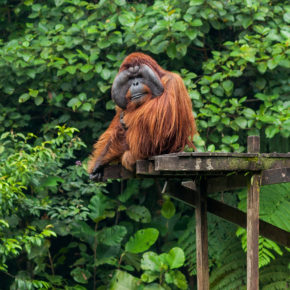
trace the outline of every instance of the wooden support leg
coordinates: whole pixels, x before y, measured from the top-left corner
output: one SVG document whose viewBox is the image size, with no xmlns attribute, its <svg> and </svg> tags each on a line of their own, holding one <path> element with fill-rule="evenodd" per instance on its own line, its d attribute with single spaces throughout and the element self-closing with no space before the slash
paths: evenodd
<svg viewBox="0 0 290 290">
<path fill-rule="evenodd" d="M 248 189 L 247 204 L 247 290 L 259 290 L 259 263 L 258 259 L 259 255 L 259 196 L 260 189 L 261 175 L 257 174 L 254 174 L 251 179 L 251 183 Z"/>
<path fill-rule="evenodd" d="M 209 280 L 208 257 L 208 242 L 207 219 L 207 213 L 206 190 L 206 181 L 204 177 L 202 177 L 198 189 L 196 197 L 196 208 L 195 212 L 196 220 L 196 244 L 197 276 L 197 280 L 198 290 L 209 290 Z"/>
</svg>

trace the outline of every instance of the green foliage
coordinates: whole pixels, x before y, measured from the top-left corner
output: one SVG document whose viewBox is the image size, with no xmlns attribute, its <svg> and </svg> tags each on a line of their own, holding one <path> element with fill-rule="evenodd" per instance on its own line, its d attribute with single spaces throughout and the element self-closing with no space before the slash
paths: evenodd
<svg viewBox="0 0 290 290">
<path fill-rule="evenodd" d="M 148 229 L 143 229 L 138 231 L 134 236 L 130 238 L 130 240 L 126 243 L 125 248 L 126 251 L 132 253 L 140 253 L 145 251 L 148 250 L 151 245 L 154 244 L 157 239 L 159 234 L 158 230 L 157 230 L 153 228 L 146 228 Z"/>
<path fill-rule="evenodd" d="M 124 289 L 134 289 L 135 285 L 148 289 L 186 289 L 186 282 L 182 273 L 195 274 L 195 235 L 191 209 L 159 195 L 160 184 L 151 180 L 134 180 L 104 184 L 89 183 L 84 163 L 90 151 L 84 144 L 92 145 L 94 141 L 107 127 L 114 113 L 114 105 L 110 97 L 110 88 L 122 60 L 129 52 L 142 51 L 151 55 L 166 69 L 179 73 L 183 78 L 193 104 L 199 132 L 193 139 L 199 151 L 245 151 L 247 135 L 260 135 L 262 152 L 288 152 L 290 128 L 289 75 L 289 5 L 284 1 L 224 1 L 188 0 L 124 1 L 36 0 L 14 1 L 0 0 L 0 258 L 0 279 L 7 289 L 35 289 L 39 288 L 70 289 L 121 289 L 121 280 Z M 286 264 L 281 262 L 285 255 L 283 249 L 260 237 L 261 282 L 263 287 L 282 288 L 286 280 Z M 289 209 L 288 184 L 275 188 L 263 189 L 261 193 L 261 218 L 289 231 Z M 235 261 L 222 258 L 223 246 L 237 232 L 235 227 L 209 215 L 209 258 L 212 274 L 219 267 Z M 170 262 L 164 260 L 161 272 L 154 269 L 149 279 L 159 275 L 152 283 L 143 283 L 141 278 L 145 273 L 141 261 L 148 249 L 156 259 L 154 263 L 159 263 L 178 245 L 184 250 L 186 268 L 179 262 L 180 267 L 170 269 Z M 231 269 L 225 269 L 225 279 L 217 273 L 214 286 L 224 290 L 223 285 L 237 285 L 244 269 L 232 264 Z M 233 244 L 229 249 L 239 257 L 244 252 Z M 237 195 L 225 198 L 228 203 L 236 205 Z M 245 195 L 241 192 L 239 207 L 244 209 Z M 246 243 L 241 235 L 242 245 Z"/>
<path fill-rule="evenodd" d="M 220 253 L 216 257 L 217 266 L 212 272 L 210 278 L 210 289 L 244 289 L 246 286 L 246 254 L 241 250 L 240 243 L 237 239 L 233 239 L 227 243 L 223 244 Z M 285 252 L 283 255 L 261 269 L 260 268 L 259 279 L 260 289 L 267 290 L 281 289 L 286 289 L 289 282 L 289 252 Z"/>
<path fill-rule="evenodd" d="M 288 286 L 290 281 L 289 276 L 290 278 L 289 259 L 290 257 L 289 252 L 285 252 L 285 253 L 270 264 L 262 268 L 260 272 L 260 282 L 263 287 L 261 287 L 262 290 L 287 289 Z"/>
<path fill-rule="evenodd" d="M 290 201 L 289 203 L 290 183 L 286 183 L 284 184 L 278 184 L 267 186 L 261 187 L 260 198 L 260 218 L 265 221 L 270 223 L 289 232 L 290 228 L 289 223 L 287 222 L 290 218 Z M 282 252 L 279 246 L 274 242 L 267 239 L 263 237 L 259 237 L 259 267 L 262 267 L 270 263 L 270 261 L 276 257 L 275 255 L 282 255 Z M 242 246 L 245 251 L 247 250 L 247 234 L 245 229 L 239 228 L 236 234 L 241 237 Z M 240 200 L 239 207 L 241 210 L 246 211 L 247 194 L 245 189 L 239 193 Z"/>
<path fill-rule="evenodd" d="M 220 218 L 211 214 L 208 214 L 208 241 L 209 263 L 209 267 L 214 269 L 217 265 L 216 262 L 216 258 L 224 248 L 223 245 L 226 245 L 232 238 L 235 234 L 236 226 L 225 221 L 220 219 Z M 196 275 L 196 243 L 195 222 L 195 218 L 193 215 L 188 223 L 188 224 L 186 229 L 179 238 L 178 242 L 179 246 L 183 248 L 186 258 L 186 262 L 184 263 L 188 266 L 190 275 Z M 237 202 L 235 194 L 226 194 L 223 198 L 224 202 L 233 206 L 236 206 Z M 215 194 L 214 198 L 218 199 L 221 197 L 217 194 Z"/>
<path fill-rule="evenodd" d="M 185 261 L 185 257 L 182 249 L 178 247 L 174 247 L 167 253 L 163 253 L 159 255 L 154 252 L 148 252 L 144 253 L 141 262 L 141 269 L 145 272 L 141 275 L 141 279 L 137 279 L 137 278 L 123 271 L 117 270 L 111 283 L 110 289 L 188 289 L 187 281 L 183 273 L 175 269 L 182 267 Z M 158 280 L 158 284 L 156 283 Z"/>
<path fill-rule="evenodd" d="M 240 242 L 236 239 L 232 239 L 223 245 L 219 255 L 217 255 L 217 266 L 211 274 L 210 279 L 210 285 L 211 289 L 241 289 L 245 288 L 246 284 L 246 256 L 240 246 Z"/>
</svg>

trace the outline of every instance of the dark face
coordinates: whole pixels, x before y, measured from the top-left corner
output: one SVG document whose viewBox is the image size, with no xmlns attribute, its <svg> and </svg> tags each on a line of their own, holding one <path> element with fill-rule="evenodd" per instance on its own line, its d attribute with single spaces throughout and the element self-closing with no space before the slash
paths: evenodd
<svg viewBox="0 0 290 290">
<path fill-rule="evenodd" d="M 141 105 L 147 96 L 155 97 L 159 96 L 163 93 L 164 89 L 160 79 L 158 75 L 148 66 L 144 64 L 139 65 L 141 66 L 132 66 L 118 74 L 115 79 L 112 88 L 112 97 L 118 106 L 124 109 L 126 109 L 128 103 L 133 102 L 139 105 Z"/>
</svg>

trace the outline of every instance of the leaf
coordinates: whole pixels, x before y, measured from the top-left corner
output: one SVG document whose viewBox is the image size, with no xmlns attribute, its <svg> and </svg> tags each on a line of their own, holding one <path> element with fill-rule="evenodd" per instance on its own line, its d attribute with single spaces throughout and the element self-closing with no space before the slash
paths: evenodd
<svg viewBox="0 0 290 290">
<path fill-rule="evenodd" d="M 290 11 L 288 12 L 286 12 L 283 16 L 284 21 L 288 23 L 290 23 Z"/>
<path fill-rule="evenodd" d="M 100 76 L 101 74 L 101 76 L 104 80 L 108 80 L 110 77 L 111 73 L 109 69 L 105 68 L 101 71 Z"/>
<path fill-rule="evenodd" d="M 120 6 L 124 6 L 126 4 L 126 0 L 115 0 L 113 1 L 117 4 L 116 5 Z"/>
<path fill-rule="evenodd" d="M 138 222 L 145 223 L 149 223 L 151 220 L 151 215 L 149 211 L 146 207 L 137 205 L 136 205 L 129 207 L 126 213 L 130 218 Z"/>
<path fill-rule="evenodd" d="M 63 183 L 65 180 L 57 176 L 50 176 L 48 177 L 41 182 L 41 186 L 48 187 L 46 186 L 50 187 L 57 186 L 59 182 L 60 183 Z"/>
<path fill-rule="evenodd" d="M 89 215 L 90 218 L 96 223 L 103 219 L 105 219 L 107 215 L 107 213 L 106 211 L 113 208 L 113 204 L 111 200 L 107 197 L 101 193 L 99 193 L 92 198 L 88 207 L 91 211 L 91 212 Z"/>
<path fill-rule="evenodd" d="M 89 64 L 87 64 L 83 66 L 79 69 L 84 73 L 87 73 L 91 70 L 93 69 L 93 65 Z"/>
<path fill-rule="evenodd" d="M 76 108 L 80 106 L 81 105 L 81 101 L 76 97 L 74 98 L 72 98 L 67 104 L 68 107 Z"/>
<path fill-rule="evenodd" d="M 231 136 L 225 136 L 222 138 L 222 142 L 226 144 L 230 144 L 229 145 L 234 143 L 238 140 L 239 136 L 235 135 Z"/>
<path fill-rule="evenodd" d="M 256 114 L 254 110 L 250 108 L 245 108 L 243 111 L 244 116 L 248 119 L 252 119 L 255 118 Z"/>
<path fill-rule="evenodd" d="M 231 80 L 227 80 L 223 82 L 222 85 L 224 89 L 227 93 L 230 93 L 233 89 L 234 85 L 232 81 Z"/>
<path fill-rule="evenodd" d="M 170 44 L 167 49 L 167 51 L 166 51 L 168 56 L 172 59 L 174 59 L 176 56 L 176 48 L 175 43 L 170 43 Z"/>
<path fill-rule="evenodd" d="M 109 289 L 112 290 L 137 290 L 139 283 L 139 279 L 126 272 L 120 270 L 116 270 L 113 278 L 110 285 Z"/>
<path fill-rule="evenodd" d="M 166 288 L 166 289 L 160 285 L 156 283 L 151 283 L 153 284 L 146 285 L 144 288 L 144 290 L 165 290 L 169 288 Z"/>
<path fill-rule="evenodd" d="M 167 255 L 166 253 L 166 261 L 167 261 L 170 268 L 171 269 L 179 268 L 183 266 L 185 261 L 185 257 L 184 253 L 182 249 L 178 247 L 175 247 L 171 249 Z"/>
<path fill-rule="evenodd" d="M 235 119 L 236 124 L 241 128 L 244 129 L 247 127 L 247 119 L 246 119 L 242 117 L 239 117 Z"/>
<path fill-rule="evenodd" d="M 92 110 L 92 105 L 89 103 L 85 103 L 81 106 L 81 110 L 85 111 L 89 111 L 88 112 Z"/>
<path fill-rule="evenodd" d="M 189 29 L 187 30 L 185 31 L 187 32 L 185 32 L 188 37 L 190 40 L 194 40 L 197 36 L 198 33 L 197 30 Z"/>
<path fill-rule="evenodd" d="M 125 13 L 122 13 L 118 18 L 120 23 L 124 26 L 133 27 L 135 23 L 135 17 L 134 13 L 130 13 L 129 12 Z"/>
<path fill-rule="evenodd" d="M 37 97 L 37 96 L 39 92 L 40 91 L 29 88 L 29 95 L 33 97 Z"/>
<path fill-rule="evenodd" d="M 172 203 L 170 199 L 165 199 L 167 200 L 163 203 L 161 211 L 162 216 L 166 218 L 167 219 L 169 219 L 173 217 L 175 213 L 175 207 L 173 203 Z"/>
<path fill-rule="evenodd" d="M 143 254 L 141 262 L 141 269 L 146 270 L 154 271 L 159 272 L 161 271 L 162 263 L 162 259 L 160 259 L 160 256 L 154 252 L 152 252 L 150 251 Z"/>
<path fill-rule="evenodd" d="M 189 94 L 190 98 L 194 100 L 199 100 L 200 98 L 200 93 L 196 90 L 192 90 L 194 91 L 190 91 Z"/>
<path fill-rule="evenodd" d="M 191 0 L 190 3 L 192 6 L 197 6 L 203 4 L 204 0 Z"/>
<path fill-rule="evenodd" d="M 154 281 L 158 278 L 159 278 L 159 273 L 156 271 L 143 271 L 145 272 L 141 275 L 141 279 L 143 282 L 150 283 Z"/>
<path fill-rule="evenodd" d="M 20 96 L 18 101 L 20 102 L 18 103 L 23 103 L 27 101 L 28 99 L 29 101 L 30 95 L 26 93 L 25 93 Z"/>
<path fill-rule="evenodd" d="M 184 290 L 188 289 L 188 285 L 186 279 L 186 278 L 182 272 L 178 271 L 170 271 L 166 273 L 165 274 L 165 281 L 168 283 L 172 283 L 177 286 L 178 289 L 184 289 Z"/>
<path fill-rule="evenodd" d="M 175 21 L 174 28 L 172 28 L 176 31 L 185 31 L 187 27 L 186 23 L 182 21 L 177 21 L 176 23 Z"/>
<path fill-rule="evenodd" d="M 157 229 L 153 228 L 146 228 L 148 229 L 143 229 L 136 232 L 133 237 L 131 237 L 125 246 L 125 251 L 132 253 L 139 253 L 143 252 L 147 250 L 154 244 L 158 237 L 159 233 Z"/>
<path fill-rule="evenodd" d="M 124 203 L 125 202 L 133 195 L 139 192 L 139 184 L 134 180 L 132 179 L 128 181 L 127 186 L 123 193 L 120 195 L 118 197 L 119 200 Z"/>
<path fill-rule="evenodd" d="M 202 26 L 203 25 L 202 21 L 200 19 L 197 19 L 193 20 L 194 21 L 190 24 L 193 26 L 197 26 L 195 27 Z"/>
<path fill-rule="evenodd" d="M 54 0 L 55 4 L 57 7 L 61 6 L 64 2 L 64 0 Z"/>
<path fill-rule="evenodd" d="M 269 138 L 273 138 L 278 132 L 279 134 L 279 127 L 277 126 L 271 125 L 273 126 L 268 126 L 265 131 L 266 137 Z"/>
<path fill-rule="evenodd" d="M 44 100 L 43 97 L 38 96 L 34 99 L 34 103 L 38 106 L 43 103 Z"/>
<path fill-rule="evenodd" d="M 77 67 L 75 66 L 68 66 L 64 69 L 71 74 L 75 74 Z"/>
<path fill-rule="evenodd" d="M 80 267 L 73 269 L 71 272 L 71 274 L 76 282 L 84 284 L 88 283 L 88 280 L 91 276 L 90 272 L 82 268 L 78 268 Z"/>
<path fill-rule="evenodd" d="M 111 246 L 116 246 L 120 245 L 124 237 L 127 233 L 127 229 L 123 226 L 116 225 L 109 228 L 105 228 L 100 231 L 97 233 L 97 237 L 98 237 L 100 242 L 106 245 Z"/>
</svg>

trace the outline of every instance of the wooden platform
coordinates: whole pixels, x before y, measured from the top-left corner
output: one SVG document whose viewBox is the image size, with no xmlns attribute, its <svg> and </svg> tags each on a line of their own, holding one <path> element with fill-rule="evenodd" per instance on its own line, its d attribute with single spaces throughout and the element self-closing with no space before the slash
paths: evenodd
<svg viewBox="0 0 290 290">
<path fill-rule="evenodd" d="M 289 233 L 270 224 L 259 220 L 259 198 L 260 186 L 285 182 L 290 182 L 290 153 L 280 154 L 276 153 L 264 154 L 259 154 L 259 137 L 251 135 L 248 139 L 248 153 L 179 153 L 155 156 L 147 160 L 137 161 L 135 173 L 128 171 L 120 165 L 112 165 L 104 168 L 103 180 L 119 178 L 125 179 L 132 178 L 162 178 L 167 180 L 166 193 L 178 200 L 196 208 L 196 237 L 198 290 L 208 290 L 209 284 L 207 242 L 207 211 L 212 213 L 224 219 L 247 229 L 247 290 L 259 290 L 258 253 L 258 238 L 260 234 L 282 245 L 290 247 L 290 237 Z M 207 196 L 211 193 L 235 189 L 248 186 L 247 212 L 246 214 L 239 210 Z M 181 183 L 182 179 L 190 181 Z"/>
</svg>

